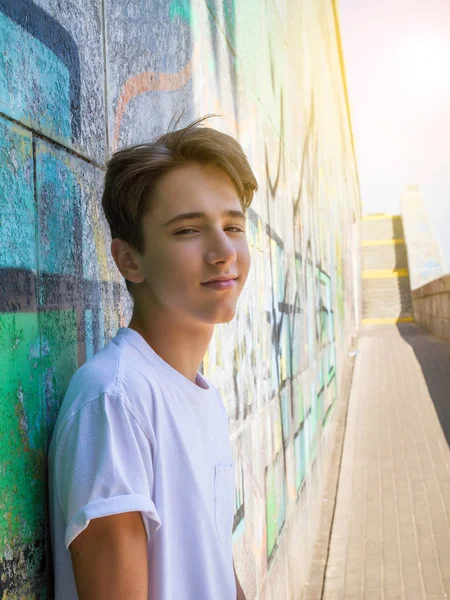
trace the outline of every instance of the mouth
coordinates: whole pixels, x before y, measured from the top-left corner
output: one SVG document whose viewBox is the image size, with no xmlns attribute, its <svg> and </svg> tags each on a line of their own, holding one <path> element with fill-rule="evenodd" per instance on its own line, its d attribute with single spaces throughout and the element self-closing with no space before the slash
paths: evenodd
<svg viewBox="0 0 450 600">
<path fill-rule="evenodd" d="M 202 283 L 202 286 L 205 287 L 217 290 L 230 290 L 234 289 L 237 284 L 238 277 L 232 277 L 225 279 L 219 278 L 208 282 Z"/>
</svg>

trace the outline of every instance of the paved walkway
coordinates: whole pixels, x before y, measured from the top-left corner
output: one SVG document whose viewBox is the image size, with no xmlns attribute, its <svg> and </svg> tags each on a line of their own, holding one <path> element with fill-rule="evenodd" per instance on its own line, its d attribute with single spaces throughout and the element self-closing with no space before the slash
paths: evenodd
<svg viewBox="0 0 450 600">
<path fill-rule="evenodd" d="M 323 600 L 417 600 L 436 600 L 450 597 L 450 346 L 435 339 L 413 324 L 408 325 L 365 327 L 361 332 L 359 343 L 360 352 L 355 365 L 354 380 L 348 408 L 347 424 L 334 520 L 325 581 Z"/>
</svg>

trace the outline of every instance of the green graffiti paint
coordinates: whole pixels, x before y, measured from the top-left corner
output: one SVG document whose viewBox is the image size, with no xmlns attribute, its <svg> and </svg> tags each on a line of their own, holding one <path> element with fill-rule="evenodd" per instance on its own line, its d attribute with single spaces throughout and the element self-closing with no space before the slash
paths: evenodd
<svg viewBox="0 0 450 600">
<path fill-rule="evenodd" d="M 78 367 L 77 328 L 75 311 L 71 310 L 44 312 L 40 314 L 41 337 L 42 351 L 40 369 L 41 392 L 42 400 L 46 408 L 45 418 L 46 422 L 46 450 L 47 450 L 58 412 L 71 377 Z"/>
<path fill-rule="evenodd" d="M 0 197 L 1 201 L 0 216 L 0 268 L 8 268 L 36 270 L 35 223 L 36 218 L 35 211 L 33 181 L 32 148 L 31 134 L 22 128 L 5 120 L 0 117 Z"/>
<path fill-rule="evenodd" d="M 170 11 L 170 19 L 173 20 L 178 17 L 183 21 L 189 24 L 191 21 L 191 9 L 189 0 L 172 0 L 170 6 L 169 13 Z"/>
<path fill-rule="evenodd" d="M 38 314 L 17 313 L 0 315 L 0 363 L 2 367 L 0 374 L 0 466 L 1 470 L 0 485 L 0 554 L 6 550 L 6 545 L 13 548 L 17 544 L 26 544 L 43 537 L 45 484 L 44 437 L 43 409 L 40 401 L 39 384 L 39 355 L 36 351 L 36 341 L 38 337 Z"/>
</svg>

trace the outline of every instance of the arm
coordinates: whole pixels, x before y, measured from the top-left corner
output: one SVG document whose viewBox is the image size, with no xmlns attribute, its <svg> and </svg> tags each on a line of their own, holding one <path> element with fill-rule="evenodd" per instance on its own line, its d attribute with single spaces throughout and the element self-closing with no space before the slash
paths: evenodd
<svg viewBox="0 0 450 600">
<path fill-rule="evenodd" d="M 233 561 L 233 565 L 236 583 L 236 587 L 237 595 L 236 600 L 246 600 L 246 598 L 243 590 L 240 584 Z"/>
<path fill-rule="evenodd" d="M 140 512 L 129 512 L 98 518 L 91 520 L 87 528 L 80 533 L 70 545 L 70 549 L 79 599 L 84 600 L 123 600 L 128 598 L 134 600 L 148 600 L 148 590 L 147 537 Z"/>
</svg>

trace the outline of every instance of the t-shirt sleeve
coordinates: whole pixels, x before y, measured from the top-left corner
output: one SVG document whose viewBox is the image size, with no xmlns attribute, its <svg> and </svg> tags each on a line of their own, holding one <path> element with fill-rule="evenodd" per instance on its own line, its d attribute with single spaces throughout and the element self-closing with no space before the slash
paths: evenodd
<svg viewBox="0 0 450 600">
<path fill-rule="evenodd" d="M 120 396 L 112 394 L 104 394 L 80 409 L 65 425 L 59 437 L 55 455 L 55 472 L 57 495 L 66 524 L 65 535 L 65 545 L 68 550 L 71 543 L 88 525 L 91 519 L 126 512 L 141 511 L 148 541 L 162 523 L 152 499 L 154 478 L 153 471 L 154 442 L 145 433 Z"/>
</svg>

